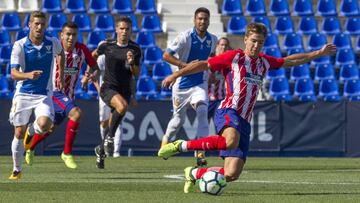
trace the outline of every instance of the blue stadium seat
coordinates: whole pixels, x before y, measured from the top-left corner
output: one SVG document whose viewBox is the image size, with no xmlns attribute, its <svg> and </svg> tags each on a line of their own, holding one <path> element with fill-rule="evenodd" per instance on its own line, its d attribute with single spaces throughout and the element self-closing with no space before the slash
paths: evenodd
<svg viewBox="0 0 360 203">
<path fill-rule="evenodd" d="M 275 25 L 274 33 L 278 34 L 282 34 L 282 35 L 295 32 L 294 31 L 294 24 L 290 16 L 281 16 L 276 18 Z"/>
<path fill-rule="evenodd" d="M 172 74 L 172 72 L 171 68 L 169 64 L 165 62 L 160 63 L 156 64 L 155 64 L 153 68 L 152 74 L 152 78 L 156 81 L 161 81 L 167 77 L 167 76 Z"/>
<path fill-rule="evenodd" d="M 0 49 L 0 64 L 6 64 L 10 62 L 11 53 L 12 49 L 12 46 L 10 45 L 2 47 Z"/>
<path fill-rule="evenodd" d="M 310 0 L 295 0 L 293 8 L 293 15 L 298 16 L 312 16 L 314 13 L 313 14 L 312 1 Z"/>
<path fill-rule="evenodd" d="M 0 75 L 0 98 L 5 99 L 10 99 L 11 91 L 9 87 L 9 85 L 8 81 L 6 77 Z"/>
<path fill-rule="evenodd" d="M 112 13 L 121 14 L 131 14 L 133 13 L 132 2 L 131 0 L 114 0 L 113 3 L 112 9 Z"/>
<path fill-rule="evenodd" d="M 338 86 L 338 82 L 334 79 L 326 79 L 320 81 L 319 89 L 319 93 L 318 96 L 319 96 L 325 101 L 340 101 L 339 90 Z"/>
<path fill-rule="evenodd" d="M 99 14 L 96 16 L 95 23 L 95 29 L 93 30 L 97 31 L 110 32 L 115 32 L 114 23 L 115 25 L 113 17 L 111 14 Z"/>
<path fill-rule="evenodd" d="M 227 29 L 227 33 L 232 34 L 243 35 L 245 34 L 247 22 L 245 17 L 243 16 L 231 16 L 230 20 L 228 22 Z"/>
<path fill-rule="evenodd" d="M 94 84 L 90 83 L 88 83 L 87 92 L 87 93 L 90 97 L 94 98 L 98 97 L 98 93 L 96 88 Z"/>
<path fill-rule="evenodd" d="M 275 16 L 281 16 L 288 15 L 290 14 L 289 5 L 288 1 L 286 0 L 271 0 L 270 5 L 269 14 Z"/>
<path fill-rule="evenodd" d="M 81 82 L 78 82 L 76 87 L 75 90 L 75 97 L 76 99 L 89 100 L 91 99 L 91 96 L 88 94 L 87 94 L 85 90 L 83 90 L 81 86 Z M 79 81 L 81 81 L 84 76 L 82 75 L 79 76 Z"/>
<path fill-rule="evenodd" d="M 46 36 L 58 38 L 59 37 L 58 32 L 59 31 L 51 30 L 46 30 L 45 33 Z"/>
<path fill-rule="evenodd" d="M 81 31 L 78 31 L 78 36 L 77 40 L 79 43 L 83 43 L 84 41 L 83 40 L 83 36 Z"/>
<path fill-rule="evenodd" d="M 266 40 L 265 38 L 264 47 L 262 48 L 266 49 L 270 48 L 274 48 L 278 49 L 279 47 L 278 36 L 276 34 L 268 33 Z"/>
<path fill-rule="evenodd" d="M 267 28 L 267 32 L 270 33 L 272 32 L 271 24 L 269 18 L 266 16 L 255 16 L 252 21 L 252 22 L 263 23 Z"/>
<path fill-rule="evenodd" d="M 358 1 L 354 0 L 341 0 L 340 8 L 339 13 L 340 16 L 348 16 L 346 17 L 353 16 L 359 16 L 360 14 L 359 6 Z"/>
<path fill-rule="evenodd" d="M 140 77 L 149 77 L 148 70 L 148 69 L 145 63 L 142 63 L 141 68 Z"/>
<path fill-rule="evenodd" d="M 343 96 L 347 98 L 350 101 L 360 101 L 360 80 L 356 79 L 354 80 L 349 80 L 345 81 L 344 88 Z"/>
<path fill-rule="evenodd" d="M 106 36 L 104 32 L 100 31 L 92 31 L 91 33 L 90 31 L 87 42 L 88 43 L 87 45 L 90 50 L 92 50 L 96 48 L 97 48 L 98 45 L 100 41 L 105 40 L 106 38 Z"/>
<path fill-rule="evenodd" d="M 146 14 L 157 14 L 157 12 L 155 0 L 137 0 L 136 4 L 136 8 L 135 12 L 137 13 Z"/>
<path fill-rule="evenodd" d="M 72 21 L 78 26 L 79 30 L 80 31 L 84 32 L 88 32 L 92 31 L 92 27 L 90 17 L 85 13 L 83 14 L 77 14 L 73 16 Z"/>
<path fill-rule="evenodd" d="M 29 30 L 28 23 L 29 25 L 30 15 L 32 14 L 26 14 L 24 18 L 24 20 L 23 29 L 27 31 Z"/>
<path fill-rule="evenodd" d="M 3 46 L 7 46 L 11 44 L 11 38 L 9 32 L 6 30 L 0 29 L 0 47 Z"/>
<path fill-rule="evenodd" d="M 65 14 L 63 13 L 55 13 L 50 15 L 49 22 L 48 30 L 51 31 L 55 31 L 60 32 L 62 29 L 63 24 L 67 22 L 67 18 Z"/>
<path fill-rule="evenodd" d="M 139 78 L 137 82 L 137 89 L 136 96 L 138 97 L 145 98 L 154 97 L 156 94 L 157 96 L 156 85 L 152 78 L 150 77 L 141 77 L 143 78 Z"/>
<path fill-rule="evenodd" d="M 292 100 L 292 98 L 290 94 L 290 90 L 289 85 L 287 78 L 275 78 L 271 80 L 269 90 L 269 94 L 273 97 L 275 101 L 288 101 Z"/>
<path fill-rule="evenodd" d="M 18 13 L 14 12 L 15 13 L 4 13 L 1 20 L 2 29 L 5 29 L 9 31 L 17 31 L 22 29 L 20 17 Z"/>
<path fill-rule="evenodd" d="M 265 78 L 268 80 L 270 80 L 274 78 L 282 78 L 286 77 L 286 72 L 284 68 L 280 68 L 278 69 L 273 69 L 268 71 Z"/>
<path fill-rule="evenodd" d="M 132 14 L 131 14 L 127 16 L 131 19 L 132 23 L 132 32 L 139 32 L 139 28 L 137 19 L 136 15 Z"/>
<path fill-rule="evenodd" d="M 331 62 L 331 57 L 329 56 L 325 56 L 318 58 L 312 61 L 311 60 L 311 65 L 326 64 L 332 63 Z"/>
<path fill-rule="evenodd" d="M 64 11 L 68 13 L 85 13 L 86 11 L 86 7 L 85 0 L 66 0 L 65 9 Z"/>
<path fill-rule="evenodd" d="M 232 15 L 242 15 L 243 13 L 242 8 L 241 1 L 237 0 L 224 0 L 222 6 L 222 14 L 225 15 L 231 16 Z"/>
<path fill-rule="evenodd" d="M 348 64 L 340 67 L 340 71 L 339 78 L 341 81 L 357 79 L 359 79 L 359 69 L 356 64 Z"/>
<path fill-rule="evenodd" d="M 264 48 L 263 50 L 263 54 L 264 53 L 271 56 L 278 58 L 281 58 L 282 56 L 281 52 L 279 48 Z"/>
<path fill-rule="evenodd" d="M 158 15 L 147 15 L 143 17 L 141 25 L 142 25 L 142 27 L 141 31 L 155 32 L 156 33 L 162 32 L 161 24 L 160 19 Z"/>
<path fill-rule="evenodd" d="M 298 25 L 298 31 L 296 31 L 300 34 L 308 35 L 310 34 L 317 33 L 318 29 L 317 28 L 317 23 L 316 19 L 312 16 L 303 16 L 305 17 L 301 17 L 299 22 Z"/>
<path fill-rule="evenodd" d="M 334 35 L 333 40 L 333 42 L 332 43 L 336 45 L 337 49 L 352 49 L 352 44 L 350 36 L 347 34 L 342 33 Z"/>
<path fill-rule="evenodd" d="M 324 17 L 322 23 L 322 30 L 321 32 L 328 35 L 334 35 L 340 33 L 341 33 L 341 26 L 340 21 L 338 17 Z"/>
<path fill-rule="evenodd" d="M 6 67 L 6 71 L 5 76 L 8 80 L 11 80 L 11 65 L 9 62 Z"/>
<path fill-rule="evenodd" d="M 296 80 L 301 79 L 310 78 L 310 69 L 308 64 L 303 64 L 301 65 L 292 67 L 290 73 L 290 80 Z"/>
<path fill-rule="evenodd" d="M 327 43 L 327 39 L 325 35 L 320 33 L 314 33 L 309 36 L 307 49 L 310 51 L 312 51 L 317 50 L 321 48 Z"/>
<path fill-rule="evenodd" d="M 109 13 L 110 9 L 109 11 L 109 4 L 108 2 L 110 1 L 104 0 L 90 0 L 89 6 L 88 13 Z"/>
<path fill-rule="evenodd" d="M 320 16 L 337 16 L 336 2 L 335 4 L 334 0 L 319 0 L 317 6 L 317 12 L 316 14 Z"/>
<path fill-rule="evenodd" d="M 170 89 L 166 88 L 166 89 L 161 86 L 160 94 L 163 99 L 173 99 L 171 98 L 172 96 L 172 89 Z"/>
<path fill-rule="evenodd" d="M 27 36 L 29 32 L 30 31 L 23 30 L 19 30 L 18 32 L 17 30 L 15 37 L 15 41 L 16 41 L 22 38 Z"/>
<path fill-rule="evenodd" d="M 339 67 L 343 65 L 350 64 L 355 64 L 356 59 L 355 58 L 355 54 L 354 54 L 352 49 L 341 49 L 337 51 L 335 59 L 335 65 L 337 65 Z"/>
<path fill-rule="evenodd" d="M 303 48 L 298 48 L 294 49 L 290 49 L 287 53 L 287 56 L 294 54 L 303 53 L 305 52 Z"/>
<path fill-rule="evenodd" d="M 286 51 L 289 51 L 291 49 L 303 48 L 303 44 L 302 37 L 298 34 L 294 33 L 290 33 L 285 35 L 284 42 L 283 46 Z"/>
<path fill-rule="evenodd" d="M 62 12 L 62 9 L 61 0 L 43 0 L 42 7 L 42 11 L 46 13 L 57 13 Z"/>
<path fill-rule="evenodd" d="M 263 0 L 248 0 L 246 6 L 246 15 L 255 16 L 261 16 L 266 15 L 266 8 L 265 4 Z"/>
<path fill-rule="evenodd" d="M 333 65 L 331 63 L 329 64 L 319 64 L 315 66 L 315 74 L 314 79 L 320 81 L 318 80 L 331 79 L 335 79 L 335 73 Z"/>
<path fill-rule="evenodd" d="M 314 89 L 314 85 L 313 81 L 309 78 L 302 78 L 304 79 L 300 79 L 296 80 L 294 90 L 294 95 L 301 101 L 316 101 L 315 93 Z"/>
<path fill-rule="evenodd" d="M 155 38 L 152 32 L 138 32 L 136 38 L 136 43 L 138 43 L 142 49 L 148 48 L 151 47 L 156 46 L 156 43 Z"/>
<path fill-rule="evenodd" d="M 144 63 L 148 65 L 152 65 L 157 63 L 161 63 L 162 61 L 162 55 L 163 55 L 162 51 L 159 47 L 155 46 L 156 47 L 152 47 L 145 49 L 144 56 Z"/>
<path fill-rule="evenodd" d="M 344 33 L 352 35 L 360 35 L 360 18 L 347 18 L 345 22 L 345 29 Z"/>
<path fill-rule="evenodd" d="M 358 37 L 357 35 L 355 47 L 355 51 L 359 53 L 360 51 L 360 34 Z"/>
</svg>

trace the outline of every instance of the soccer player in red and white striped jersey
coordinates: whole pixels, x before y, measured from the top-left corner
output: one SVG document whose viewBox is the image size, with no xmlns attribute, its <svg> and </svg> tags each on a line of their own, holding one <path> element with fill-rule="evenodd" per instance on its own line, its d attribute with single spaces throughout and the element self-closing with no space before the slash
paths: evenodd
<svg viewBox="0 0 360 203">
<path fill-rule="evenodd" d="M 263 78 L 268 70 L 283 67 L 288 67 L 297 66 L 311 61 L 317 58 L 328 55 L 332 55 L 336 53 L 336 46 L 332 44 L 326 44 L 319 50 L 307 53 L 297 54 L 291 55 L 284 58 L 277 58 L 261 53 L 267 34 L 267 29 L 265 25 L 258 23 L 251 23 L 247 25 L 247 30 L 244 37 L 245 49 L 241 49 L 230 51 L 218 56 L 213 57 L 205 61 L 201 61 L 190 64 L 165 79 L 162 85 L 165 87 L 172 86 L 177 78 L 184 75 L 191 74 L 209 69 L 212 71 L 217 71 L 221 70 L 225 72 L 226 80 L 227 95 L 222 101 L 215 114 L 215 123 L 217 134 L 204 138 L 189 141 L 179 140 L 161 147 L 158 153 L 158 157 L 167 158 L 181 152 L 185 152 L 191 150 L 220 150 L 220 156 L 224 158 L 224 167 L 212 168 L 201 168 L 187 167 L 185 170 L 185 176 L 186 180 L 184 188 L 185 193 L 191 192 L 196 181 L 208 170 L 216 170 L 223 174 L 228 182 L 233 181 L 238 179 L 245 163 L 249 147 L 251 127 L 249 123 L 251 119 L 258 92 L 261 87 Z"/>
</svg>

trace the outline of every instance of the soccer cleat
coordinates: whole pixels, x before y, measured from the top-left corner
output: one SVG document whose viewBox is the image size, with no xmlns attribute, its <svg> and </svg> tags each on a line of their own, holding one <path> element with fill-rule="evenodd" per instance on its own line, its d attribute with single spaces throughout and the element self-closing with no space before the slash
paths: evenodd
<svg viewBox="0 0 360 203">
<path fill-rule="evenodd" d="M 197 166 L 202 167 L 207 165 L 207 161 L 206 161 L 204 153 L 200 152 L 197 154 Z"/>
<path fill-rule="evenodd" d="M 33 133 L 32 135 L 29 131 L 30 127 L 31 124 L 30 123 L 27 127 L 24 138 L 24 146 L 25 150 L 29 150 L 31 147 L 32 143 Z"/>
<path fill-rule="evenodd" d="M 184 140 L 177 140 L 173 142 L 165 145 L 161 147 L 159 151 L 158 152 L 158 156 L 162 158 L 167 159 L 172 156 L 181 152 L 180 150 L 182 142 L 184 142 Z"/>
<path fill-rule="evenodd" d="M 26 164 L 30 165 L 31 166 L 33 164 L 34 154 L 35 151 L 33 150 L 28 149 L 27 151 L 26 149 L 25 160 Z"/>
<path fill-rule="evenodd" d="M 104 160 L 106 155 L 103 153 L 101 153 L 100 145 L 96 146 L 98 147 L 95 147 L 95 153 L 97 158 L 96 160 L 96 164 L 97 168 L 102 169 L 104 169 Z"/>
<path fill-rule="evenodd" d="M 9 178 L 11 180 L 17 180 L 21 179 L 21 175 L 22 177 L 21 173 L 22 175 L 21 171 L 13 171 Z"/>
<path fill-rule="evenodd" d="M 62 151 L 61 158 L 64 162 L 67 167 L 72 169 L 76 169 L 77 167 L 77 165 L 75 161 L 74 162 L 74 158 L 73 155 L 69 154 L 69 155 L 64 154 L 64 152 L 63 153 Z"/>
<path fill-rule="evenodd" d="M 114 153 L 113 154 L 113 158 L 117 158 L 121 156 L 120 153 L 116 152 Z"/>
<path fill-rule="evenodd" d="M 110 137 L 107 136 L 104 141 L 104 148 L 105 154 L 108 158 L 109 157 L 113 154 L 114 150 L 114 139 Z"/>
<path fill-rule="evenodd" d="M 188 167 L 184 169 L 185 176 L 184 193 L 187 193 L 194 192 L 194 186 L 196 182 L 196 180 L 193 176 L 192 173 L 191 173 L 194 168 L 195 167 Z"/>
</svg>

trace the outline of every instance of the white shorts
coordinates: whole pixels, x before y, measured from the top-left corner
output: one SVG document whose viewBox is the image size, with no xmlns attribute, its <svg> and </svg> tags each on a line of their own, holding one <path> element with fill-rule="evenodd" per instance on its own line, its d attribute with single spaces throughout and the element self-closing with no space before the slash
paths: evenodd
<svg viewBox="0 0 360 203">
<path fill-rule="evenodd" d="M 191 105 L 193 105 L 199 103 L 203 103 L 207 105 L 208 105 L 208 98 L 207 85 L 208 84 L 204 83 L 190 88 L 185 89 L 181 89 L 174 87 L 172 90 L 172 98 L 173 104 L 174 114 L 179 112 L 182 111 L 186 111 L 187 108 Z"/>
<path fill-rule="evenodd" d="M 111 111 L 110 107 L 105 104 L 101 98 L 100 96 L 99 98 L 99 121 L 102 122 L 108 120 L 109 120 Z"/>
<path fill-rule="evenodd" d="M 12 106 L 10 112 L 9 119 L 10 123 L 14 126 L 22 126 L 28 124 L 33 111 L 35 115 L 35 120 L 42 116 L 49 117 L 53 122 L 54 116 L 54 112 L 53 103 L 50 97 L 51 96 L 43 95 L 28 94 L 22 93 L 15 94 L 12 102 Z"/>
</svg>

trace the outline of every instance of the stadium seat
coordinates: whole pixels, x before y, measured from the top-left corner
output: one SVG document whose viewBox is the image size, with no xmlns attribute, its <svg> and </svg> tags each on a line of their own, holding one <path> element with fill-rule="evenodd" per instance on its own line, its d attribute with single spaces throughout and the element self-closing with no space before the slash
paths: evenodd
<svg viewBox="0 0 360 203">
<path fill-rule="evenodd" d="M 156 89 L 156 85 L 152 78 L 150 77 L 141 77 L 143 78 L 139 78 L 137 82 L 137 88 L 136 95 L 137 97 L 146 98 L 154 97 L 157 93 Z"/>
<path fill-rule="evenodd" d="M 90 0 L 89 6 L 88 13 L 98 13 L 96 14 L 103 13 L 109 13 L 110 9 L 109 11 L 109 4 L 108 2 L 110 1 L 104 0 Z"/>
<path fill-rule="evenodd" d="M 263 23 L 267 28 L 267 32 L 270 33 L 272 32 L 271 24 L 269 18 L 266 16 L 255 16 L 252 21 L 252 22 Z"/>
<path fill-rule="evenodd" d="M 353 16 L 359 16 L 360 14 L 359 5 L 357 0 L 341 0 L 340 8 L 339 13 L 340 16 L 348 16 L 346 17 Z"/>
<path fill-rule="evenodd" d="M 243 35 L 245 34 L 247 22 L 245 17 L 243 16 L 231 16 L 230 20 L 228 22 L 227 29 L 227 33 L 232 34 Z"/>
<path fill-rule="evenodd" d="M 321 32 L 328 35 L 334 35 L 340 33 L 341 33 L 341 26 L 340 21 L 338 17 L 324 17 L 322 23 L 322 30 Z"/>
<path fill-rule="evenodd" d="M 46 36 L 58 38 L 59 36 L 58 31 L 52 30 L 46 30 L 45 33 Z"/>
<path fill-rule="evenodd" d="M 337 49 L 352 49 L 352 44 L 350 36 L 347 34 L 342 33 L 334 35 L 333 40 L 333 42 L 332 43 L 336 45 Z"/>
<path fill-rule="evenodd" d="M 164 99 L 173 99 L 171 98 L 172 96 L 172 90 L 167 88 L 166 89 L 161 86 L 160 94 L 163 100 Z"/>
<path fill-rule="evenodd" d="M 321 48 L 327 43 L 327 39 L 325 35 L 320 33 L 314 33 L 309 36 L 307 50 L 312 51 L 317 50 Z"/>
<path fill-rule="evenodd" d="M 294 95 L 301 101 L 316 101 L 315 93 L 314 89 L 314 85 L 313 81 L 309 78 L 302 78 L 304 79 L 300 79 L 296 80 L 294 90 Z"/>
<path fill-rule="evenodd" d="M 237 15 L 243 15 L 242 7 L 241 2 L 242 1 L 236 0 L 224 0 L 222 6 L 222 15 L 228 15 L 226 16 Z"/>
<path fill-rule="evenodd" d="M 99 14 L 96 16 L 95 23 L 95 29 L 93 30 L 98 31 L 109 32 L 113 32 L 115 31 L 114 22 L 113 16 L 110 14 Z"/>
<path fill-rule="evenodd" d="M 266 49 L 270 48 L 274 48 L 278 49 L 279 47 L 278 36 L 276 34 L 268 33 L 266 40 L 265 38 L 264 47 L 262 48 Z"/>
<path fill-rule="evenodd" d="M 275 16 L 280 16 L 289 15 L 290 13 L 288 0 L 271 0 L 270 5 L 269 14 Z"/>
<path fill-rule="evenodd" d="M 11 65 L 9 62 L 6 66 L 6 70 L 5 77 L 9 80 L 11 80 Z"/>
<path fill-rule="evenodd" d="M 46 13 L 58 13 L 62 12 L 62 9 L 61 0 L 41 0 L 43 1 L 42 6 L 42 11 Z"/>
<path fill-rule="evenodd" d="M 360 52 L 360 35 L 356 37 L 355 51 L 358 53 Z"/>
<path fill-rule="evenodd" d="M 284 68 L 280 68 L 278 69 L 273 69 L 268 71 L 265 78 L 268 80 L 271 80 L 275 78 L 285 78 L 286 76 L 286 72 Z"/>
<path fill-rule="evenodd" d="M 341 49 L 337 51 L 335 59 L 335 65 L 337 65 L 339 67 L 343 65 L 350 64 L 355 64 L 356 59 L 355 58 L 355 54 L 354 54 L 352 49 Z"/>
<path fill-rule="evenodd" d="M 271 80 L 269 89 L 269 93 L 273 98 L 276 101 L 288 101 L 292 100 L 292 98 L 290 94 L 290 90 L 289 85 L 287 78 L 275 78 Z"/>
<path fill-rule="evenodd" d="M 334 0 L 318 0 L 317 8 L 317 12 L 316 14 L 320 16 L 337 16 L 337 13 L 336 4 Z"/>
<path fill-rule="evenodd" d="M 138 32 L 136 38 L 136 43 L 138 43 L 142 49 L 143 49 L 151 47 L 156 46 L 156 42 L 154 36 L 152 32 Z"/>
<path fill-rule="evenodd" d="M 303 44 L 302 37 L 298 34 L 294 33 L 290 33 L 285 35 L 284 40 L 283 46 L 286 51 L 289 51 L 291 49 L 303 48 Z"/>
<path fill-rule="evenodd" d="M 12 12 L 16 11 L 15 1 L 4 0 L 0 0 L 0 13 L 8 12 Z"/>
<path fill-rule="evenodd" d="M 263 51 L 265 54 L 278 58 L 281 58 L 282 56 L 281 52 L 279 48 L 264 48 Z"/>
<path fill-rule="evenodd" d="M 152 78 L 156 81 L 160 81 L 160 82 L 167 77 L 167 76 L 172 74 L 172 72 L 171 68 L 169 64 L 165 62 L 160 63 L 156 64 L 155 64 L 152 70 Z"/>
<path fill-rule="evenodd" d="M 315 33 L 317 33 L 318 29 L 317 28 L 317 23 L 316 19 L 312 16 L 303 16 L 305 17 L 301 17 L 299 22 L 298 24 L 298 28 L 297 33 L 307 35 Z"/>
<path fill-rule="evenodd" d="M 310 0 L 295 0 L 293 8 L 293 15 L 298 16 L 312 16 L 314 13 L 313 14 L 312 1 Z"/>
<path fill-rule="evenodd" d="M 132 32 L 139 32 L 139 28 L 137 19 L 136 15 L 132 14 L 131 14 L 127 16 L 131 19 L 132 23 Z"/>
<path fill-rule="evenodd" d="M 360 80 L 356 79 L 352 80 L 349 80 L 345 81 L 344 88 L 343 96 L 347 98 L 348 98 L 349 101 L 359 101 L 360 99 Z"/>
<path fill-rule="evenodd" d="M 359 69 L 356 64 L 348 64 L 340 67 L 340 72 L 339 77 L 340 81 L 351 80 L 355 79 L 359 79 Z"/>
<path fill-rule="evenodd" d="M 141 68 L 140 77 L 149 77 L 147 65 L 144 63 L 142 63 Z"/>
<path fill-rule="evenodd" d="M 21 29 L 22 29 L 20 17 L 18 13 L 14 12 L 12 13 L 3 13 L 1 21 L 2 29 L 5 29 L 9 31 L 17 31 Z"/>
<path fill-rule="evenodd" d="M 159 47 L 155 46 L 156 47 L 152 47 L 145 49 L 144 54 L 144 63 L 147 65 L 152 65 L 157 63 L 161 63 L 162 61 L 162 55 L 163 55 L 162 51 Z"/>
<path fill-rule="evenodd" d="M 83 35 L 81 31 L 78 31 L 78 36 L 77 40 L 79 43 L 83 43 L 84 42 L 83 39 Z"/>
<path fill-rule="evenodd" d="M 90 17 L 85 13 L 80 13 L 82 14 L 77 14 L 73 15 L 72 21 L 78 26 L 79 30 L 80 31 L 84 32 L 88 32 L 92 31 L 92 27 Z"/>
<path fill-rule="evenodd" d="M 308 64 L 303 64 L 301 65 L 292 67 L 290 73 L 290 80 L 296 80 L 301 79 L 310 78 L 310 69 Z"/>
<path fill-rule="evenodd" d="M 54 13 L 56 14 L 51 14 L 49 18 L 49 25 L 47 30 L 51 31 L 55 31 L 60 32 L 62 29 L 63 24 L 67 22 L 67 18 L 65 14 L 63 13 Z"/>
<path fill-rule="evenodd" d="M 340 99 L 339 93 L 338 82 L 334 79 L 326 79 L 320 81 L 319 89 L 319 93 L 318 96 L 319 96 L 325 101 L 339 101 Z"/>
<path fill-rule="evenodd" d="M 114 0 L 113 3 L 112 7 L 112 11 L 110 12 L 117 14 L 125 14 L 123 15 L 131 14 L 133 13 L 132 2 L 131 0 Z"/>
<path fill-rule="evenodd" d="M 11 94 L 11 90 L 10 90 L 8 81 L 6 77 L 0 75 L 0 98 L 3 99 L 10 99 L 9 95 Z"/>
<path fill-rule="evenodd" d="M 135 12 L 137 13 L 146 14 L 157 14 L 157 12 L 155 0 L 137 0 L 136 4 L 136 8 Z"/>
<path fill-rule="evenodd" d="M 311 65 L 326 64 L 332 63 L 331 62 L 331 57 L 329 56 L 324 56 L 322 57 L 321 57 L 311 61 Z"/>
<path fill-rule="evenodd" d="M 91 50 L 92 50 L 98 47 L 99 42 L 106 39 L 106 36 L 104 32 L 100 31 L 93 31 L 89 33 L 87 43 L 88 48 Z"/>
<path fill-rule="evenodd" d="M 278 34 L 282 34 L 282 35 L 295 32 L 294 31 L 294 25 L 292 20 L 290 16 L 281 16 L 276 18 L 275 25 L 274 33 Z"/>
<path fill-rule="evenodd" d="M 24 18 L 24 21 L 23 28 L 25 31 L 29 31 L 29 27 L 28 26 L 30 18 L 30 15 L 32 14 L 26 14 Z"/>
<path fill-rule="evenodd" d="M 266 15 L 266 7 L 264 1 L 265 0 L 248 0 L 246 6 L 246 15 L 255 16 L 262 16 Z"/>
<path fill-rule="evenodd" d="M 0 64 L 6 64 L 10 62 L 10 58 L 12 49 L 12 47 L 10 44 L 9 46 L 5 46 L 0 48 Z"/>
<path fill-rule="evenodd" d="M 292 49 L 288 50 L 287 55 L 288 56 L 293 54 L 304 53 L 305 52 L 303 48 L 294 48 L 296 49 Z"/>
<path fill-rule="evenodd" d="M 28 12 L 28 13 L 39 10 L 39 2 L 36 0 L 19 0 L 18 3 L 18 7 L 17 12 Z"/>
<path fill-rule="evenodd" d="M 352 35 L 360 35 L 360 18 L 347 18 L 345 22 L 345 29 L 344 33 Z"/>
<path fill-rule="evenodd" d="M 91 98 L 91 96 L 90 95 L 86 93 L 86 91 L 82 89 L 81 84 L 81 82 L 78 82 L 76 87 L 75 88 L 75 99 L 88 100 L 92 99 Z M 79 81 L 81 81 L 84 76 L 82 75 L 79 76 Z"/>
<path fill-rule="evenodd" d="M 65 9 L 64 11 L 68 13 L 85 13 L 86 11 L 86 7 L 85 0 L 66 0 Z"/>
<path fill-rule="evenodd" d="M 331 63 L 329 64 L 319 64 L 315 66 L 315 74 L 314 79 L 318 81 L 328 79 L 335 79 L 335 74 L 333 65 Z"/>
<path fill-rule="evenodd" d="M 0 47 L 5 46 L 7 46 L 11 44 L 11 38 L 9 32 L 6 30 L 0 29 Z"/>
<path fill-rule="evenodd" d="M 88 83 L 87 92 L 87 93 L 91 98 L 95 98 L 98 97 L 98 93 L 96 88 L 94 84 L 90 83 Z M 78 83 L 80 83 L 79 81 Z"/>
<path fill-rule="evenodd" d="M 20 30 L 16 32 L 15 37 L 15 41 L 16 41 L 22 38 L 27 36 L 29 32 L 29 31 L 24 30 Z"/>
<path fill-rule="evenodd" d="M 141 31 L 153 32 L 157 33 L 162 32 L 161 24 L 160 19 L 161 18 L 157 15 L 145 15 L 142 20 L 141 26 L 142 25 Z"/>
</svg>

